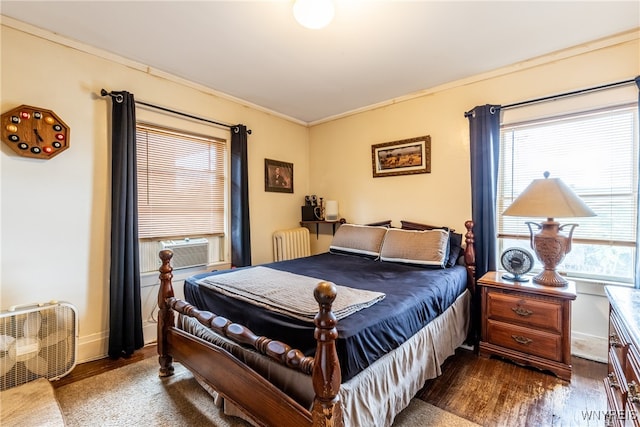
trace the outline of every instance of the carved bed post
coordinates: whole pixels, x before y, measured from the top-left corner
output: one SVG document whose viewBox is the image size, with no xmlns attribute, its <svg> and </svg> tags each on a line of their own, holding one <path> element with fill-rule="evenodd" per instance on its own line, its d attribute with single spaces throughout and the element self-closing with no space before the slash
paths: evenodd
<svg viewBox="0 0 640 427">
<path fill-rule="evenodd" d="M 464 223 L 467 230 L 465 237 L 466 246 L 464 253 L 464 258 L 467 271 L 468 281 L 468 288 L 471 293 L 471 298 L 470 319 L 467 337 L 467 343 L 477 348 L 477 344 L 479 341 L 480 315 L 480 298 L 476 291 L 476 260 L 474 244 L 474 234 L 473 232 L 474 222 L 469 220 Z"/>
<path fill-rule="evenodd" d="M 467 268 L 469 288 L 474 295 L 476 288 L 475 283 L 476 261 L 475 257 L 474 240 L 474 236 L 473 229 L 474 225 L 473 221 L 469 220 L 465 222 L 465 227 L 467 231 L 465 235 L 465 241 L 466 245 L 464 253 L 464 259 L 466 268 Z"/>
<path fill-rule="evenodd" d="M 313 427 L 340 427 L 344 425 L 341 403 L 338 394 L 341 382 L 341 372 L 335 344 L 338 334 L 336 327 L 337 321 L 331 310 L 332 304 L 336 297 L 337 293 L 336 287 L 330 282 L 320 282 L 314 291 L 314 296 L 319 305 L 319 311 L 315 318 L 315 329 L 314 336 L 317 341 L 317 346 L 312 376 L 312 380 L 315 396 L 312 408 Z"/>
<path fill-rule="evenodd" d="M 159 270 L 160 286 L 158 294 L 158 305 L 159 309 L 157 331 L 157 349 L 160 367 L 159 372 L 159 376 L 164 377 L 173 375 L 174 369 L 172 363 L 173 359 L 166 351 L 167 328 L 174 326 L 174 313 L 167 303 L 168 298 L 174 297 L 174 291 L 172 286 L 173 270 L 170 264 L 173 253 L 169 250 L 162 250 L 159 254 L 162 264 Z"/>
</svg>

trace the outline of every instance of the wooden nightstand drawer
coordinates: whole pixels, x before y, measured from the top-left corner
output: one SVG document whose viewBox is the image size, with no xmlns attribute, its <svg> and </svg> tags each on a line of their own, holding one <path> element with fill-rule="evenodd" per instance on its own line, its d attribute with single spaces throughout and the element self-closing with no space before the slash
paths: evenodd
<svg viewBox="0 0 640 427">
<path fill-rule="evenodd" d="M 509 294 L 498 292 L 489 292 L 487 296 L 487 316 L 491 319 L 520 324 L 526 326 L 543 329 L 558 333 L 561 333 L 562 323 L 562 306 L 560 302 L 546 300 L 529 296 L 514 294 Z"/>
<path fill-rule="evenodd" d="M 567 285 L 562 287 L 550 287 L 537 284 L 530 280 L 525 282 L 515 282 L 504 278 L 501 272 L 489 271 L 477 283 L 480 294 L 481 306 L 481 339 L 479 343 L 479 354 L 483 357 L 497 356 L 509 358 L 515 362 L 549 371 L 566 380 L 571 380 L 571 303 L 577 297 L 575 282 L 569 281 Z"/>
<path fill-rule="evenodd" d="M 493 320 L 487 320 L 487 341 L 492 344 L 551 360 L 562 362 L 562 344 L 561 335 L 538 330 Z"/>
</svg>

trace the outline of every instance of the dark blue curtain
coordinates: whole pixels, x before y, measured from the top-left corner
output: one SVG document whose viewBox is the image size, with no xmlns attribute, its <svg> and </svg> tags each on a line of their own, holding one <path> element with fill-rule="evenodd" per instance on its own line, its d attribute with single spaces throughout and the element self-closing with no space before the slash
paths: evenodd
<svg viewBox="0 0 640 427">
<path fill-rule="evenodd" d="M 239 267 L 251 265 L 251 252 L 249 210 L 248 173 L 248 134 L 246 126 L 241 125 L 231 127 L 231 238 L 232 266 Z"/>
<path fill-rule="evenodd" d="M 640 197 L 638 197 L 638 208 L 636 226 L 637 230 L 636 241 L 636 248 L 635 271 L 635 278 L 634 282 L 635 288 L 640 289 L 640 230 Z M 635 77 L 635 82 L 639 90 L 638 99 L 638 112 L 640 118 L 640 76 Z M 640 194 L 640 180 L 638 183 L 638 194 Z M 640 170 L 640 163 L 638 167 Z"/>
<path fill-rule="evenodd" d="M 135 104 L 133 94 L 122 92 L 111 92 L 112 102 L 112 188 L 111 233 L 110 298 L 110 322 L 108 355 L 113 358 L 127 357 L 144 345 L 142 326 L 138 232 L 137 187 L 136 171 Z"/>
<path fill-rule="evenodd" d="M 487 272 L 496 270 L 497 233 L 496 228 L 496 206 L 500 135 L 500 106 L 494 105 L 485 105 L 476 107 L 465 115 L 469 118 L 470 136 L 472 213 L 474 225 L 476 262 L 476 279 L 480 278 Z"/>
</svg>

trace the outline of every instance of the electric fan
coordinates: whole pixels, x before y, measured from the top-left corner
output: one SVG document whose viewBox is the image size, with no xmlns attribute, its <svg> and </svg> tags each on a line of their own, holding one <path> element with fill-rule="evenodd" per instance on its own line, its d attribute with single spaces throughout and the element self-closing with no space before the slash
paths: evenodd
<svg viewBox="0 0 640 427">
<path fill-rule="evenodd" d="M 501 263 L 504 269 L 511 274 L 503 275 L 502 277 L 507 280 L 522 282 L 528 281 L 530 279 L 522 277 L 522 276 L 530 271 L 533 267 L 534 262 L 531 253 L 522 248 L 514 247 L 505 250 L 501 257 Z"/>
<path fill-rule="evenodd" d="M 6 311 L 0 313 L 0 391 L 43 377 L 52 380 L 60 378 L 72 370 L 75 365 L 77 344 L 77 315 L 75 307 L 68 303 L 53 303 L 24 306 L 15 306 Z"/>
</svg>

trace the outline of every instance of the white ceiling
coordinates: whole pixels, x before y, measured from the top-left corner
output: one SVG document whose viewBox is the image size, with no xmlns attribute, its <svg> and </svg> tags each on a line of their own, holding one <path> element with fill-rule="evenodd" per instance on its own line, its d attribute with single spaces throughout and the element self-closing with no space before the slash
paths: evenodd
<svg viewBox="0 0 640 427">
<path fill-rule="evenodd" d="M 291 1 L 17 1 L 1 0 L 1 14 L 166 72 L 306 123 L 311 123 L 563 49 L 640 27 L 640 1 L 428 1 L 336 0 L 335 20 L 324 30 L 308 30 L 295 23 L 291 10 Z"/>
</svg>

